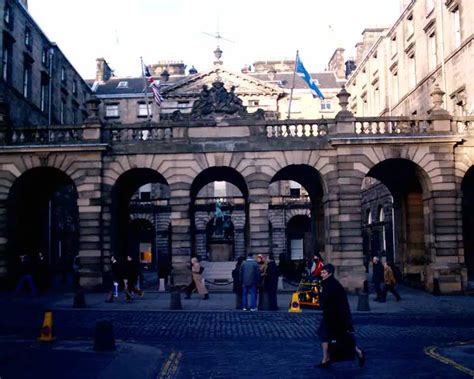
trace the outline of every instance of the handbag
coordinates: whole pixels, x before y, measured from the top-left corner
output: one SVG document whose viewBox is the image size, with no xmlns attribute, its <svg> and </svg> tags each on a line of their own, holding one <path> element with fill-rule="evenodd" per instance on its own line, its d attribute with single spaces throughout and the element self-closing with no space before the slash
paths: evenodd
<svg viewBox="0 0 474 379">
<path fill-rule="evenodd" d="M 204 267 L 202 266 L 200 266 L 200 269 L 199 274 L 202 274 L 204 270 Z"/>
<path fill-rule="evenodd" d="M 329 341 L 329 356 L 331 361 L 347 361 L 354 360 L 356 355 L 356 349 L 355 351 L 356 344 L 355 339 L 353 333 L 347 331 Z"/>
</svg>

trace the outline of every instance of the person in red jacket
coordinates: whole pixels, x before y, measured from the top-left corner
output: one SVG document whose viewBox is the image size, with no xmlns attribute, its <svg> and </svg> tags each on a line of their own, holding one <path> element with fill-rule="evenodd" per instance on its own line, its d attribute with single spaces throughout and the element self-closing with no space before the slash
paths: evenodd
<svg viewBox="0 0 474 379">
<path fill-rule="evenodd" d="M 313 264 L 311 268 L 311 275 L 312 277 L 317 279 L 321 279 L 321 272 L 324 266 L 324 262 L 321 256 L 320 256 L 317 252 L 313 258 Z"/>
</svg>

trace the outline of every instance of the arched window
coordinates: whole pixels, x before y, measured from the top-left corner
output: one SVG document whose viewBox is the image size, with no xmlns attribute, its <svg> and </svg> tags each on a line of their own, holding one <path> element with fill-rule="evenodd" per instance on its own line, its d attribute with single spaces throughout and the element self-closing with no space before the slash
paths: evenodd
<svg viewBox="0 0 474 379">
<path fill-rule="evenodd" d="M 371 210 L 369 209 L 367 209 L 366 213 L 366 217 L 367 223 L 368 225 L 372 224 L 372 219 Z"/>
<path fill-rule="evenodd" d="M 387 248 L 386 239 L 385 225 L 384 218 L 384 210 L 383 206 L 379 206 L 378 211 L 378 221 L 380 222 L 381 226 L 381 244 L 382 250 L 386 252 Z"/>
</svg>

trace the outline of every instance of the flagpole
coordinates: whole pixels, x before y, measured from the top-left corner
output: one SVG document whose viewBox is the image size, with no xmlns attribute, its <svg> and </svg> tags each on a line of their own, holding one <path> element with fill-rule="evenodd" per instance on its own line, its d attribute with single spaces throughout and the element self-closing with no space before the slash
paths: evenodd
<svg viewBox="0 0 474 379">
<path fill-rule="evenodd" d="M 144 83 L 144 93 L 145 101 L 147 112 L 147 119 L 150 120 L 150 112 L 148 98 L 148 83 L 145 77 L 144 67 L 145 69 L 144 63 L 142 57 L 140 57 L 141 62 L 141 66 L 142 76 Z"/>
<path fill-rule="evenodd" d="M 298 57 L 299 52 L 297 49 L 296 54 L 294 69 L 292 83 L 292 85 L 290 93 L 290 97 L 288 107 L 288 112 L 287 119 L 290 119 L 291 111 L 291 107 L 293 95 L 294 86 L 295 84 L 296 68 Z"/>
</svg>

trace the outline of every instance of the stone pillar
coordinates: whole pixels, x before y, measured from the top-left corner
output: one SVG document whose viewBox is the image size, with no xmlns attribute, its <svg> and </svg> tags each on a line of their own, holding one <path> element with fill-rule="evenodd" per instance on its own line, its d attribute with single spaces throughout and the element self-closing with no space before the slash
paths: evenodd
<svg viewBox="0 0 474 379">
<path fill-rule="evenodd" d="M 84 170 L 79 178 L 75 179 L 77 187 L 78 197 L 79 223 L 80 232 L 79 236 L 80 276 L 80 284 L 85 287 L 90 288 L 102 284 L 103 280 L 102 276 L 103 270 L 102 251 L 103 247 L 102 240 L 102 198 L 101 185 L 102 181 L 101 174 L 101 162 L 99 157 L 96 162 L 89 162 L 89 168 Z"/>
<path fill-rule="evenodd" d="M 345 163 L 339 162 L 339 176 L 331 179 L 329 184 L 329 188 L 334 188 L 334 192 L 332 192 L 327 195 L 325 212 L 326 216 L 326 261 L 335 265 L 337 271 L 336 276 L 345 287 L 352 291 L 357 289 L 362 290 L 365 277 L 365 268 L 363 264 L 363 250 L 361 212 L 361 184 L 363 175 L 354 170 L 354 163 Z"/>
<path fill-rule="evenodd" d="M 7 200 L 7 195 L 3 195 L 0 201 L 0 284 L 8 274 L 7 259 Z"/>
<path fill-rule="evenodd" d="M 172 273 L 172 284 L 176 286 L 177 285 L 189 284 L 190 276 L 189 271 L 186 267 L 190 260 L 191 254 L 191 232 L 190 213 L 189 209 L 190 205 L 190 200 L 189 196 L 175 196 L 172 191 L 170 199 L 171 211 L 171 227 L 172 237 L 171 235 L 172 264 L 173 268 Z"/>
<path fill-rule="evenodd" d="M 249 251 L 255 254 L 267 254 L 270 252 L 269 245 L 270 240 L 269 237 L 269 219 L 268 215 L 270 199 L 268 195 L 268 189 L 266 195 L 260 194 L 258 190 L 254 195 L 251 189 L 249 199 L 249 240 L 250 244 Z"/>
</svg>

